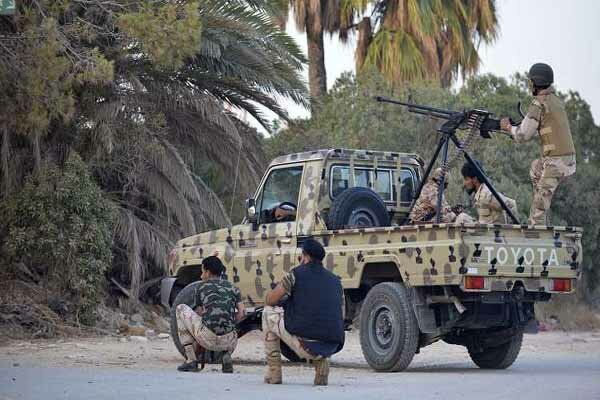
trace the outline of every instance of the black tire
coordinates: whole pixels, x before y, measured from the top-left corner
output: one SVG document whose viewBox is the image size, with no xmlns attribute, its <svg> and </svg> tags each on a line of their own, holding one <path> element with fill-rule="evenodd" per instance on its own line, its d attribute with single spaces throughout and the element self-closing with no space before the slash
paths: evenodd
<svg viewBox="0 0 600 400">
<path fill-rule="evenodd" d="M 280 346 L 281 350 L 281 354 L 291 362 L 299 363 L 301 362 L 305 362 L 306 360 L 298 356 L 287 344 L 282 341 L 281 340 Z"/>
<path fill-rule="evenodd" d="M 509 341 L 498 346 L 484 348 L 482 352 L 481 349 L 471 346 L 467 346 L 469 354 L 474 363 L 480 368 L 485 369 L 505 369 L 511 366 L 516 360 L 519 354 L 522 345 L 523 333 L 521 332 L 512 337 Z"/>
<path fill-rule="evenodd" d="M 383 201 L 379 195 L 371 189 L 362 187 L 354 187 L 345 190 L 335 198 L 329 211 L 327 221 L 327 227 L 332 230 L 339 229 L 377 227 L 390 225 L 390 218 Z"/>
<path fill-rule="evenodd" d="M 177 295 L 171 306 L 170 315 L 170 329 L 173 342 L 180 354 L 185 357 L 185 352 L 178 335 L 178 331 L 176 313 L 177 306 L 181 304 L 185 304 L 189 306 L 193 309 L 197 307 L 195 291 L 201 281 L 197 281 L 185 286 Z M 219 363 L 222 356 L 222 352 L 208 352 L 207 356 L 205 360 L 208 363 Z"/>
<path fill-rule="evenodd" d="M 419 338 L 419 327 L 411 303 L 408 291 L 402 283 L 392 282 L 385 282 L 377 285 L 368 293 L 361 307 L 360 320 L 360 341 L 363 354 L 367 362 L 375 371 L 384 372 L 397 372 L 407 368 L 415 355 L 418 348 Z"/>
</svg>

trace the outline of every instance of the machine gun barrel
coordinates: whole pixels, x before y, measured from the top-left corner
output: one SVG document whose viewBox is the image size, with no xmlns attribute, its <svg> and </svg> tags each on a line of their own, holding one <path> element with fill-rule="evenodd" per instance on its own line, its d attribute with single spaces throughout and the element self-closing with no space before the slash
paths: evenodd
<svg viewBox="0 0 600 400">
<path fill-rule="evenodd" d="M 407 107 L 409 112 L 411 112 L 442 119 L 448 119 L 457 114 L 459 112 L 429 106 L 419 105 L 413 103 L 409 103 L 391 99 L 380 96 L 376 96 L 376 100 L 379 102 L 385 102 L 400 105 Z"/>
</svg>

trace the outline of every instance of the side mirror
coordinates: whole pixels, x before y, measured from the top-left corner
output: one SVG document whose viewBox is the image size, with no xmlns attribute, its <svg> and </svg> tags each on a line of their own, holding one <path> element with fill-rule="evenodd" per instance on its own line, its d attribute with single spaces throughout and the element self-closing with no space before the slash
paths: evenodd
<svg viewBox="0 0 600 400">
<path fill-rule="evenodd" d="M 255 203 L 255 199 L 251 198 L 250 198 L 246 200 L 246 217 L 248 221 L 249 222 L 253 224 L 257 224 L 258 216 L 256 210 Z"/>
</svg>

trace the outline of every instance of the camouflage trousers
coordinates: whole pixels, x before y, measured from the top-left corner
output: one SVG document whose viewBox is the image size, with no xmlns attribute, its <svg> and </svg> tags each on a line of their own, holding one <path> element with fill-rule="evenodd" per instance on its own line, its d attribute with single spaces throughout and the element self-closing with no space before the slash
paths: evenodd
<svg viewBox="0 0 600 400">
<path fill-rule="evenodd" d="M 224 351 L 231 353 L 236 349 L 238 339 L 236 330 L 224 335 L 217 335 L 204 325 L 202 321 L 202 317 L 196 313 L 193 309 L 185 304 L 179 304 L 176 309 L 176 315 L 179 339 L 185 350 L 187 360 L 197 360 L 196 355 L 201 348 L 211 351 Z"/>
<path fill-rule="evenodd" d="M 322 356 L 315 356 L 307 352 L 303 347 L 298 337 L 293 335 L 286 330 L 284 324 L 284 311 L 282 307 L 277 307 L 265 306 L 262 313 L 262 330 L 265 335 L 265 351 L 267 358 L 276 358 L 280 357 L 280 341 L 282 341 L 296 353 L 301 359 L 312 360 L 322 359 Z"/>
<path fill-rule="evenodd" d="M 570 156 L 552 157 L 543 157 L 532 162 L 530 170 L 530 176 L 533 187 L 533 197 L 529 215 L 528 224 L 533 225 L 548 225 L 547 214 L 550 209 L 552 198 L 560 182 L 569 176 L 574 174 L 576 170 L 576 164 L 575 155 Z"/>
</svg>

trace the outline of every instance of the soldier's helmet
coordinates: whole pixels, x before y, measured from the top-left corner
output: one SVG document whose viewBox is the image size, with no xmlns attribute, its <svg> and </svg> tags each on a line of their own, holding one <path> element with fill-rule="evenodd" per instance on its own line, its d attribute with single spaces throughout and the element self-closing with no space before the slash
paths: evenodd
<svg viewBox="0 0 600 400">
<path fill-rule="evenodd" d="M 431 179 L 437 183 L 439 183 L 440 180 L 442 176 L 442 168 L 437 168 L 432 172 Z M 449 174 L 450 173 L 446 172 L 445 182 L 446 186 L 449 179 Z"/>
<path fill-rule="evenodd" d="M 532 65 L 530 69 L 528 74 L 528 78 L 532 81 L 535 86 L 541 87 L 545 87 L 551 85 L 554 81 L 554 76 L 552 68 L 548 64 L 542 63 L 537 63 Z"/>
</svg>

